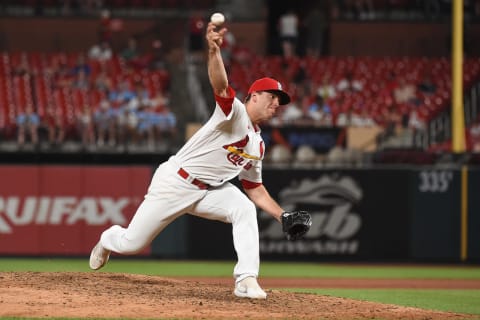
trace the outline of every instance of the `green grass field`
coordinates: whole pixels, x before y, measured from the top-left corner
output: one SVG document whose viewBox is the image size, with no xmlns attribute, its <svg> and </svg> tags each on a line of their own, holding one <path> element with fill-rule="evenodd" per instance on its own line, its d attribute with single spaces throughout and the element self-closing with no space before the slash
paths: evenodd
<svg viewBox="0 0 480 320">
<path fill-rule="evenodd" d="M 427 309 L 471 314 L 478 315 L 480 320 L 480 290 L 438 289 L 344 289 L 311 289 L 293 288 L 288 290 L 296 292 L 306 292 L 318 294 L 349 298 L 359 300 L 373 301 L 378 302 Z"/>
<path fill-rule="evenodd" d="M 332 278 L 410 279 L 480 279 L 480 268 L 472 266 L 452 265 L 442 266 L 428 265 L 385 265 L 306 263 L 296 263 L 262 262 L 261 267 L 261 277 L 293 277 Z M 465 313 L 477 315 L 480 320 L 480 290 L 474 289 L 465 290 L 455 289 L 357 289 L 326 289 L 284 288 L 288 290 L 298 292 L 305 292 L 379 302 L 427 309 Z M 139 260 L 123 259 L 113 257 L 110 263 L 104 268 L 102 272 L 115 272 L 165 276 L 231 277 L 234 262 L 180 261 Z M 0 272 L 17 271 L 40 271 L 59 272 L 64 271 L 89 272 L 88 259 L 32 259 L 0 258 Z"/>
</svg>

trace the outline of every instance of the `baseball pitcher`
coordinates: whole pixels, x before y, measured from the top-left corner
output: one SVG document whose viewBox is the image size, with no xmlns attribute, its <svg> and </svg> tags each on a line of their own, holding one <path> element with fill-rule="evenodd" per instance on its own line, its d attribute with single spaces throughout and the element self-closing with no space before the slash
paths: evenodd
<svg viewBox="0 0 480 320">
<path fill-rule="evenodd" d="M 123 254 L 134 254 L 140 251 L 146 246 L 173 220 L 186 213 L 208 219 L 217 220 L 232 224 L 233 241 L 238 260 L 233 272 L 235 280 L 234 294 L 239 297 L 258 299 L 266 299 L 266 294 L 259 285 L 257 281 L 259 270 L 259 239 L 256 206 L 262 209 L 280 222 L 288 239 L 294 240 L 301 237 L 309 230 L 311 223 L 310 215 L 305 212 L 285 212 L 270 195 L 262 183 L 261 171 L 265 148 L 260 132 L 259 123 L 271 119 L 279 107 L 290 102 L 290 97 L 282 88 L 279 82 L 271 78 L 260 78 L 251 85 L 244 103 L 235 97 L 235 92 L 229 84 L 220 49 L 225 34 L 227 30 L 210 22 L 206 30 L 206 38 L 208 45 L 208 72 L 216 103 L 212 116 L 206 123 L 177 153 L 159 166 L 153 176 L 146 195 L 127 228 L 115 225 L 104 231 L 90 255 L 90 267 L 95 270 L 99 269 L 107 263 L 111 251 Z M 240 180 L 245 193 L 228 181 L 237 176 Z"/>
</svg>

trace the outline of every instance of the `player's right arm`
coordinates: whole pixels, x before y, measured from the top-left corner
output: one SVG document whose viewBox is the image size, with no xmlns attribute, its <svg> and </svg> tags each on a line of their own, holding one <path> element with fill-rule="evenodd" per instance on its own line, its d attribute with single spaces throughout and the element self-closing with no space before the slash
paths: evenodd
<svg viewBox="0 0 480 320">
<path fill-rule="evenodd" d="M 229 97 L 228 86 L 228 80 L 225 68 L 221 54 L 221 50 L 220 47 L 223 41 L 223 37 L 228 29 L 222 28 L 218 31 L 216 30 L 216 26 L 210 22 L 207 27 L 206 38 L 208 46 L 208 73 L 210 82 L 214 92 L 217 96 L 224 97 Z"/>
</svg>

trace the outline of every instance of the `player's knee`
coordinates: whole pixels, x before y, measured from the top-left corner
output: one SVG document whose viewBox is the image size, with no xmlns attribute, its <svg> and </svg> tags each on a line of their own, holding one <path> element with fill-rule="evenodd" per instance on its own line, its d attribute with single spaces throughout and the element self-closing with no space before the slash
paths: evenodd
<svg viewBox="0 0 480 320">
<path fill-rule="evenodd" d="M 256 218 L 256 208 L 253 202 L 249 201 L 245 201 L 245 202 L 238 206 L 237 206 L 233 209 L 232 216 L 232 222 L 237 222 L 240 220 L 244 221 L 257 219 Z"/>
<path fill-rule="evenodd" d="M 128 232 L 128 230 L 118 225 L 114 225 L 108 229 L 102 234 L 101 238 L 103 244 L 109 244 L 105 247 L 109 248 L 118 253 L 128 255 L 132 255 L 137 253 L 143 250 L 145 246 L 149 243 L 149 239 L 143 235 L 135 235 Z"/>
<path fill-rule="evenodd" d="M 127 255 L 131 255 L 136 254 L 143 250 L 143 249 L 145 246 L 144 244 L 137 241 L 135 241 L 127 240 L 123 239 L 122 244 L 122 252 L 120 253 Z"/>
</svg>

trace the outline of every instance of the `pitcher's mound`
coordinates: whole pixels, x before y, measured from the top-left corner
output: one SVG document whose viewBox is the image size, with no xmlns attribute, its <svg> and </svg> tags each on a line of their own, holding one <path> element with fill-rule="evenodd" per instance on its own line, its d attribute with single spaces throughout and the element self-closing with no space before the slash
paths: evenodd
<svg viewBox="0 0 480 320">
<path fill-rule="evenodd" d="M 144 318 L 222 319 L 445 319 L 466 319 L 472 316 L 412 308 L 326 296 L 285 292 L 264 287 L 268 295 L 267 300 L 254 300 L 237 298 L 233 294 L 233 279 L 231 285 L 210 283 L 194 280 L 181 280 L 150 276 L 100 272 L 76 273 L 5 272 L 0 274 L 0 316 L 31 317 Z"/>
</svg>

